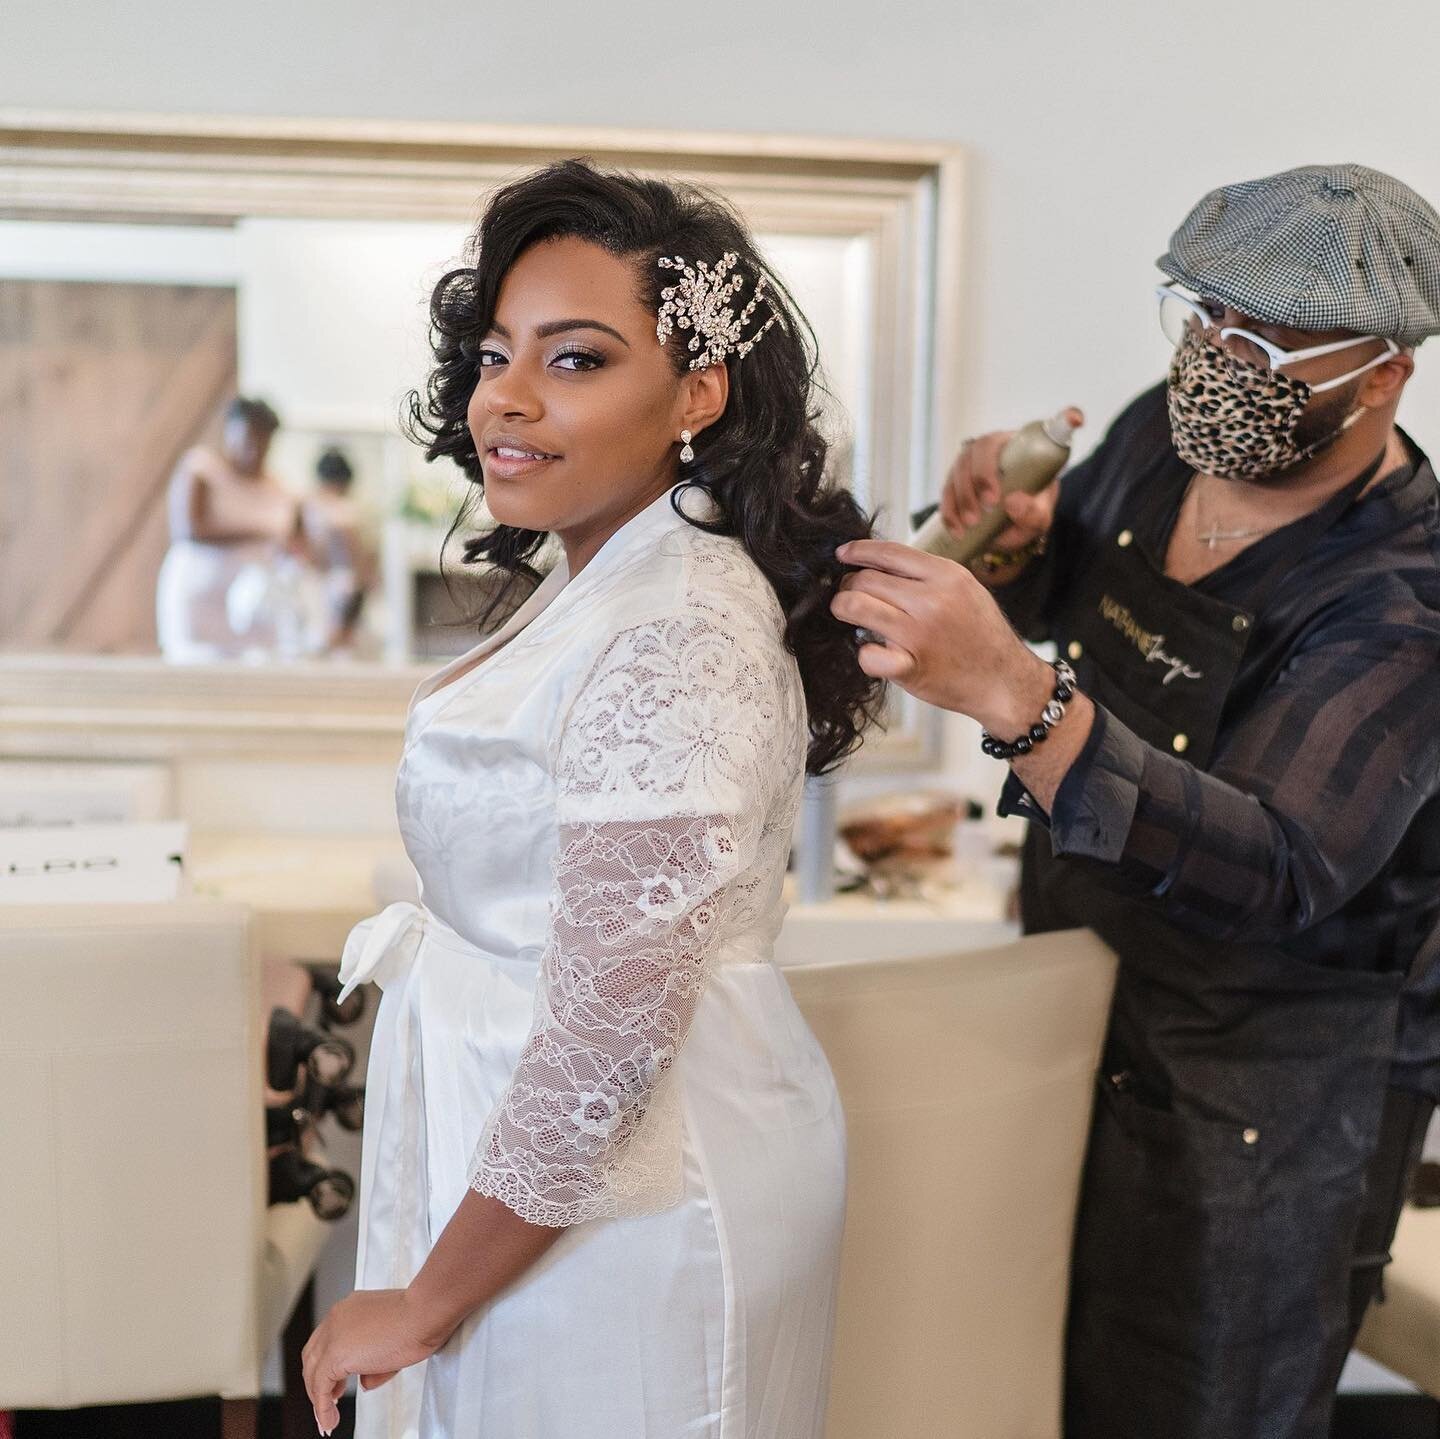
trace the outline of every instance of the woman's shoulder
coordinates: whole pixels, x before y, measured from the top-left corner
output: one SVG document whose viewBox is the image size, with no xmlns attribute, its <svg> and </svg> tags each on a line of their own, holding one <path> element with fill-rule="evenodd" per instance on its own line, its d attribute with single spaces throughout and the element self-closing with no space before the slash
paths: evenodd
<svg viewBox="0 0 1440 1439">
<path fill-rule="evenodd" d="M 750 643 L 783 643 L 785 617 L 774 589 L 737 537 L 709 532 L 687 522 L 670 530 L 653 548 L 633 558 L 624 575 L 617 575 L 617 603 L 609 618 L 621 628 L 680 619 L 699 627 L 716 626 L 729 631 L 738 641 Z"/>
<path fill-rule="evenodd" d="M 778 775 L 798 774 L 804 762 L 805 706 L 797 662 L 784 643 L 784 614 L 770 584 L 736 538 L 707 533 L 687 524 L 613 575 L 615 604 L 604 605 L 604 623 L 591 631 L 557 735 L 556 771 L 571 794 L 597 786 L 576 776 L 598 764 L 610 778 L 597 788 L 651 791 L 671 807 L 687 796 L 729 794 L 728 804 L 750 804 Z"/>
<path fill-rule="evenodd" d="M 664 674 L 673 687 L 689 690 L 691 702 L 700 702 L 707 691 L 724 691 L 728 704 L 743 692 L 769 695 L 786 710 L 802 702 L 796 660 L 785 643 L 785 615 L 771 585 L 737 538 L 705 532 L 687 523 L 668 532 L 658 543 L 611 574 L 604 603 L 592 607 L 586 636 L 579 646 L 587 660 L 575 672 L 578 692 L 607 690 L 615 685 L 657 681 Z"/>
</svg>

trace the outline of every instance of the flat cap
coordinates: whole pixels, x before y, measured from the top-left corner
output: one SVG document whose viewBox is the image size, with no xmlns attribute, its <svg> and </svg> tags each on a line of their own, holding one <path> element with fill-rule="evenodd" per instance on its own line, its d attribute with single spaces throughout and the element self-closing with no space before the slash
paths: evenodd
<svg viewBox="0 0 1440 1439">
<path fill-rule="evenodd" d="M 1413 190 L 1389 175 L 1357 164 L 1307 166 L 1219 188 L 1204 196 L 1174 233 L 1157 266 L 1172 278 L 1257 320 L 1313 332 L 1337 329 L 1390 338 L 1407 347 L 1440 332 L 1440 215 Z"/>
</svg>

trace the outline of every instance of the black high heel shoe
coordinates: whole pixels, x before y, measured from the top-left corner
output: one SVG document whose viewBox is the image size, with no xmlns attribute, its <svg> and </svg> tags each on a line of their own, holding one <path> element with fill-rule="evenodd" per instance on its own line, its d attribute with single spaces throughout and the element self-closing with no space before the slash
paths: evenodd
<svg viewBox="0 0 1440 1439">
<path fill-rule="evenodd" d="M 351 1132 L 360 1132 L 363 1127 L 365 1092 L 363 1087 L 346 1084 L 326 1086 L 310 1078 L 297 1096 L 297 1104 L 318 1122 L 327 1115 L 332 1115 L 341 1128 Z"/>
<path fill-rule="evenodd" d="M 268 1152 L 268 1204 L 290 1203 L 305 1199 L 320 1219 L 331 1223 L 344 1216 L 353 1205 L 356 1184 L 349 1174 L 319 1162 L 325 1155 L 319 1140 L 313 1116 L 299 1107 L 277 1106 L 266 1109 L 266 1125 Z"/>
<path fill-rule="evenodd" d="M 367 1004 L 367 994 L 364 986 L 357 987 L 341 1004 L 339 998 L 342 986 L 338 976 L 322 971 L 312 969 L 310 973 L 314 990 L 319 999 L 322 1013 L 326 1020 L 333 1024 L 348 1026 L 358 1021 L 364 1014 Z"/>
<path fill-rule="evenodd" d="M 322 1085 L 335 1086 L 347 1078 L 354 1066 L 355 1053 L 348 1041 L 307 1023 L 288 1010 L 276 1006 L 271 1013 L 267 1037 L 267 1080 L 272 1089 L 286 1093 L 297 1087 L 297 1072 L 303 1065 L 311 1077 Z"/>
<path fill-rule="evenodd" d="M 343 1171 L 323 1167 L 306 1158 L 299 1149 L 282 1149 L 269 1160 L 269 1203 L 297 1202 L 302 1199 L 308 1201 L 318 1218 L 334 1223 L 348 1213 L 353 1204 L 355 1190 L 354 1179 Z"/>
</svg>

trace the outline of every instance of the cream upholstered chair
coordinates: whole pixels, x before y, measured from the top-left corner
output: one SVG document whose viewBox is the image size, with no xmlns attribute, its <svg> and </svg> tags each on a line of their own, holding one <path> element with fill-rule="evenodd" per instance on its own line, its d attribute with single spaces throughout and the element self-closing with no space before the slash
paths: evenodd
<svg viewBox="0 0 1440 1439">
<path fill-rule="evenodd" d="M 244 908 L 197 902 L 0 908 L 0 1329 L 0 1409 L 73 1407 L 220 1395 L 227 1435 L 253 1434 L 263 1361 L 306 1283 L 328 1230 L 305 1205 L 266 1206 L 260 970 Z"/>
<path fill-rule="evenodd" d="M 1392 1262 L 1384 1272 L 1384 1299 L 1372 1304 L 1356 1341 L 1360 1351 L 1408 1380 L 1433 1397 L 1440 1398 L 1440 1208 L 1421 1209 L 1408 1205 L 1403 1211 L 1392 1248 Z"/>
<path fill-rule="evenodd" d="M 1071 931 L 938 958 L 802 965 L 785 969 L 795 997 L 828 1054 L 846 1110 L 849 1141 L 848 1202 L 827 1439 L 1048 1439 L 1059 1434 L 1062 1344 L 1073 1222 L 1097 1065 L 1114 979 L 1114 955 L 1088 931 Z"/>
</svg>

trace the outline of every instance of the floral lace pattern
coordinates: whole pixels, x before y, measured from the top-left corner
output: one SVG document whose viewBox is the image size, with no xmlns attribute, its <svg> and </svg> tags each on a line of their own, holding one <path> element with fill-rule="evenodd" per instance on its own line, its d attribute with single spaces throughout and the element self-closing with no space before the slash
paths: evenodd
<svg viewBox="0 0 1440 1439">
<path fill-rule="evenodd" d="M 673 1069 L 712 968 L 728 958 L 746 959 L 778 929 L 780 879 L 802 772 L 805 738 L 798 675 L 777 634 L 777 616 L 727 553 L 711 548 L 688 559 L 714 562 L 691 591 L 704 597 L 668 616 L 624 630 L 612 640 L 580 691 L 562 735 L 555 766 L 560 843 L 554 860 L 550 936 L 542 963 L 534 1021 L 510 1085 L 491 1115 L 471 1166 L 471 1188 L 500 1199 L 530 1222 L 563 1226 L 599 1216 L 651 1213 L 681 1199 L 683 1121 Z"/>
</svg>

